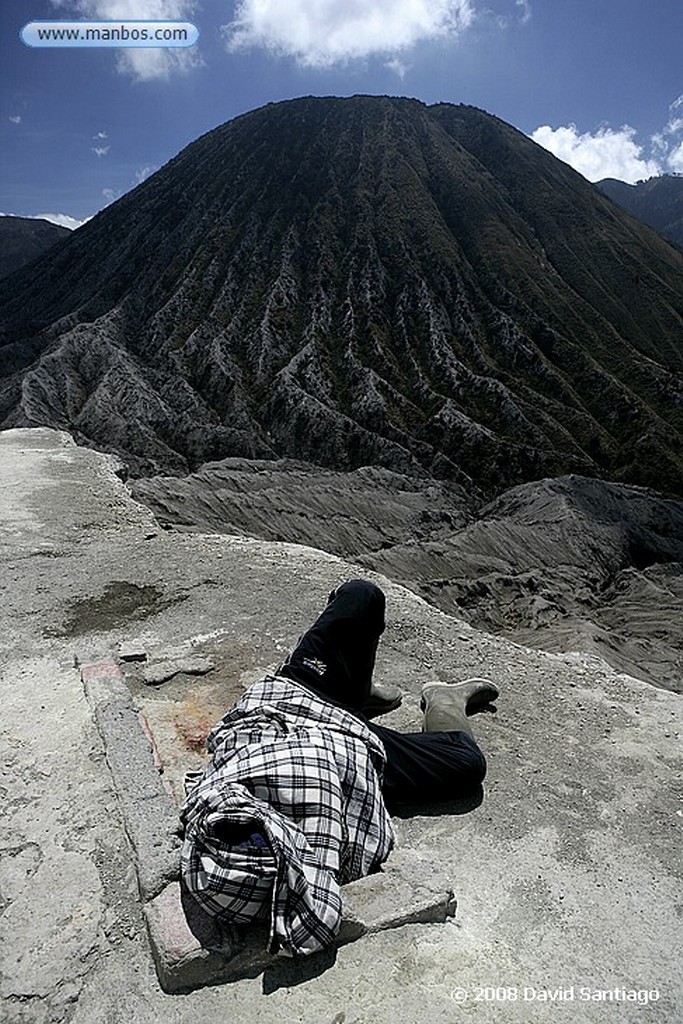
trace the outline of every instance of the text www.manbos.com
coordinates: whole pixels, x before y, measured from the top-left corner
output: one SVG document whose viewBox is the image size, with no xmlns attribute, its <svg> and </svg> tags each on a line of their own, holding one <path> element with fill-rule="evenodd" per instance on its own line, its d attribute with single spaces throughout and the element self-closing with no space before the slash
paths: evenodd
<svg viewBox="0 0 683 1024">
<path fill-rule="evenodd" d="M 21 30 L 20 37 L 25 44 L 32 47 L 70 46 L 83 47 L 113 46 L 118 47 L 159 47 L 190 46 L 197 42 L 199 34 L 196 26 L 188 22 L 149 21 L 117 22 L 43 22 L 30 22 Z"/>
</svg>

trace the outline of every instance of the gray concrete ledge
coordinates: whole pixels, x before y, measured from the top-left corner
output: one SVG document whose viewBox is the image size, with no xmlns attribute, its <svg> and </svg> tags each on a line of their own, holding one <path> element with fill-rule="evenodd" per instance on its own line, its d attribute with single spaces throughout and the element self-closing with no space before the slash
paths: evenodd
<svg viewBox="0 0 683 1024">
<path fill-rule="evenodd" d="M 86 694 L 92 707 L 97 727 L 103 741 L 106 756 L 121 809 L 127 835 L 133 848 L 140 891 L 144 901 L 153 898 L 170 882 L 179 878 L 179 857 L 181 842 L 178 832 L 178 809 L 166 790 L 159 770 L 155 765 L 153 748 L 141 725 L 129 691 L 116 664 L 109 660 L 81 667 L 81 674 Z"/>
<path fill-rule="evenodd" d="M 223 927 L 205 913 L 180 883 L 179 862 L 178 808 L 165 789 L 153 739 L 134 706 L 131 696 L 116 662 L 104 661 L 83 666 L 80 675 L 102 739 L 134 859 L 153 957 L 162 989 L 170 993 L 183 992 L 202 986 L 256 976 L 284 959 L 268 955 L 266 926 L 243 928 Z M 343 886 L 343 921 L 336 943 L 338 947 L 366 935 L 414 923 L 441 922 L 455 915 L 456 903 L 451 886 L 441 870 L 408 850 L 395 851 L 382 871 Z"/>
</svg>

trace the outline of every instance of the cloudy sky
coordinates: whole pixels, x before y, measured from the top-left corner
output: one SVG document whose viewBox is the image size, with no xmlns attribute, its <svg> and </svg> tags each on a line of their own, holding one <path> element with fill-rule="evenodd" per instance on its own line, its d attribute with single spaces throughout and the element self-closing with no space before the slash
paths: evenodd
<svg viewBox="0 0 683 1024">
<path fill-rule="evenodd" d="M 74 226 L 137 185 L 192 140 L 226 120 L 268 102 L 304 95 L 396 94 L 416 97 L 426 102 L 466 102 L 509 121 L 593 181 L 612 176 L 631 182 L 660 173 L 683 173 L 683 0 L 30 0 L 13 0 L 0 6 L 3 58 L 0 70 L 0 212 L 42 216 Z M 199 43 L 188 49 L 40 49 L 26 47 L 18 35 L 27 22 L 57 19 L 178 19 L 192 22 L 200 31 Z"/>
</svg>

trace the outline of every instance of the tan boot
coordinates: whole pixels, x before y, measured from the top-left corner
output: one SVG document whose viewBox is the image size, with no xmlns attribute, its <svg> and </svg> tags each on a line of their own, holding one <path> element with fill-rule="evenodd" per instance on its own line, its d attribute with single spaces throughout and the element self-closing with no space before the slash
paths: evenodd
<svg viewBox="0 0 683 1024">
<path fill-rule="evenodd" d="M 421 708 L 424 714 L 423 731 L 427 732 L 442 731 L 463 731 L 474 739 L 467 714 L 497 699 L 500 691 L 489 679 L 473 678 L 457 683 L 434 682 L 425 684 L 422 689 Z"/>
<path fill-rule="evenodd" d="M 387 686 L 381 687 L 373 684 L 368 695 L 363 702 L 361 710 L 367 718 L 373 718 L 385 714 L 398 708 L 402 702 L 402 692 L 396 687 Z"/>
</svg>

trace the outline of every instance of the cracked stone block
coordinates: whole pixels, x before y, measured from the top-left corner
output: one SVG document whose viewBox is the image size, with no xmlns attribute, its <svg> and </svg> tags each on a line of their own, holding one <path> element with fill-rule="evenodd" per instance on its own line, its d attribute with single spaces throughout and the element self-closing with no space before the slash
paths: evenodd
<svg viewBox="0 0 683 1024">
<path fill-rule="evenodd" d="M 123 679 L 120 669 L 115 662 L 107 660 L 81 666 L 81 677 L 88 700 L 94 708 L 101 702 L 114 698 L 124 701 L 130 701 L 130 693 Z"/>
<path fill-rule="evenodd" d="M 372 933 L 408 924 L 442 922 L 455 915 L 457 904 L 449 881 L 440 869 L 410 850 L 400 850 L 393 853 L 384 870 L 357 880 L 343 888 L 344 922 L 342 929 L 352 922 L 361 922 L 365 932 Z"/>
<path fill-rule="evenodd" d="M 101 704 L 95 710 L 97 726 L 104 740 L 106 755 L 123 815 L 126 830 L 136 855 L 138 879 L 143 897 L 148 899 L 159 892 L 167 881 L 179 877 L 180 839 L 178 833 L 178 810 L 166 791 L 159 773 L 154 767 L 152 751 L 132 706 L 122 706 L 112 701 Z"/>
<path fill-rule="evenodd" d="M 173 992 L 190 989 L 220 980 L 233 953 L 233 947 L 229 938 L 223 935 L 214 922 L 198 905 L 179 883 L 175 882 L 166 886 L 159 895 L 146 904 L 144 911 L 153 955 L 160 983 L 164 991 Z"/>
<path fill-rule="evenodd" d="M 105 662 L 83 667 L 81 674 L 88 698 L 92 705 L 96 724 L 102 738 L 109 767 L 123 817 L 125 829 L 134 851 L 139 885 L 143 899 L 150 899 L 159 893 L 168 882 L 178 878 L 181 841 L 178 832 L 178 810 L 165 788 L 160 774 L 154 764 L 153 748 L 143 730 L 129 692 L 116 665 Z"/>
<path fill-rule="evenodd" d="M 267 954 L 267 930 L 263 924 L 224 931 L 198 905 L 180 883 L 171 883 L 144 908 L 155 963 L 161 985 L 168 992 L 186 991 L 200 986 L 257 976 L 280 959 Z M 364 935 L 415 923 L 443 922 L 455 914 L 456 904 L 451 886 L 440 870 L 410 851 L 393 856 L 382 872 L 358 880 L 342 887 L 343 919 L 336 945 L 340 946 L 359 939 Z"/>
</svg>

